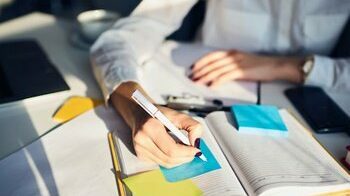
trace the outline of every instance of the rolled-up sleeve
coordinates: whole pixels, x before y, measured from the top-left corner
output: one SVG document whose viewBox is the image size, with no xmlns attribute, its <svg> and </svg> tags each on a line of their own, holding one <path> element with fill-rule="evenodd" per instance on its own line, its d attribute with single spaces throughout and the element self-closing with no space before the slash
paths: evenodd
<svg viewBox="0 0 350 196">
<path fill-rule="evenodd" d="M 306 79 L 305 84 L 316 85 L 328 88 L 350 91 L 350 58 L 337 59 L 333 59 L 328 57 L 315 55 L 314 60 L 314 66 L 308 77 Z"/>
<path fill-rule="evenodd" d="M 179 28 L 184 17 L 197 0 L 180 0 L 174 1 L 152 0 L 143 0 L 129 17 L 121 19 L 109 30 L 102 34 L 90 49 L 90 57 L 94 74 L 102 90 L 105 100 L 108 100 L 111 93 L 123 82 L 132 81 L 138 82 L 140 66 L 153 55 L 158 46 L 163 42 L 166 37 Z"/>
</svg>

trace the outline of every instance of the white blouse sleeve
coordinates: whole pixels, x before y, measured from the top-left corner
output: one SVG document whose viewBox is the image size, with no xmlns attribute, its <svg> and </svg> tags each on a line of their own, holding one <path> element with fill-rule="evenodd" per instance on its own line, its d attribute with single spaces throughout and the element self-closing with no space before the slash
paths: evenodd
<svg viewBox="0 0 350 196">
<path fill-rule="evenodd" d="M 328 57 L 320 56 L 316 55 L 314 58 L 314 66 L 309 75 L 306 79 L 305 84 L 318 85 L 327 88 L 339 89 L 343 90 L 350 91 L 350 58 L 337 59 L 333 59 Z"/>
<path fill-rule="evenodd" d="M 143 0 L 137 7 L 130 16 L 119 20 L 116 23 L 111 29 L 103 33 L 94 44 L 90 50 L 90 57 L 92 64 L 94 74 L 102 90 L 105 100 L 107 100 L 112 92 L 122 83 L 128 81 L 133 81 L 138 82 L 138 67 L 151 57 L 158 46 L 163 42 L 166 37 L 179 28 L 183 19 L 197 0 L 178 0 L 174 1 L 154 0 Z"/>
</svg>

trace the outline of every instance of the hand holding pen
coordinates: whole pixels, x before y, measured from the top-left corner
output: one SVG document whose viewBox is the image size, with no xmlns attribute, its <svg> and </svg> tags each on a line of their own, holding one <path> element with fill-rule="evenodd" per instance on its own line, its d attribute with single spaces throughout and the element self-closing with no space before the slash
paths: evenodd
<svg viewBox="0 0 350 196">
<path fill-rule="evenodd" d="M 146 129 L 149 133 L 141 133 L 139 137 L 135 137 L 134 142 L 135 150 L 140 154 L 149 155 L 145 157 L 166 167 L 172 167 L 192 160 L 195 154 L 205 161 L 207 160 L 201 153 L 199 149 L 199 141 L 202 131 L 201 125 L 197 121 L 186 115 L 167 108 L 161 108 L 161 111 L 145 98 L 139 91 L 135 91 L 131 97 L 149 114 L 154 118 L 147 120 L 153 122 L 147 125 L 151 124 L 164 130 L 164 126 L 176 137 L 184 144 L 176 143 L 170 135 L 165 131 L 161 131 Z M 154 142 L 152 145 L 148 145 L 148 149 L 144 148 L 146 142 L 152 143 L 148 139 L 142 138 L 148 141 L 141 141 L 140 137 L 144 134 L 156 135 L 152 137 Z M 176 128 L 178 127 L 188 132 L 188 137 Z M 153 151 L 158 148 L 157 152 L 152 155 L 151 150 Z M 168 116 L 166 117 L 163 113 L 164 113 Z"/>
</svg>

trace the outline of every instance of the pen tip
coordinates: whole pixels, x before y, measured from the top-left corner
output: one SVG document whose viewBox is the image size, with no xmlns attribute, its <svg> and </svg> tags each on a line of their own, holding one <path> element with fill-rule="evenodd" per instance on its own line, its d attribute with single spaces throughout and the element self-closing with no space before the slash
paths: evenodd
<svg viewBox="0 0 350 196">
<path fill-rule="evenodd" d="M 203 155 L 199 156 L 200 159 L 206 162 L 207 162 L 207 158 L 202 154 Z"/>
</svg>

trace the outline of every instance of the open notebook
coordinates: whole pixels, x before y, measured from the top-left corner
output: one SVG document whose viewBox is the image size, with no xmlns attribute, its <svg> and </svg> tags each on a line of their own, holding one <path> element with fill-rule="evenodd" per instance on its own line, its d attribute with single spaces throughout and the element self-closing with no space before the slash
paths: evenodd
<svg viewBox="0 0 350 196">
<path fill-rule="evenodd" d="M 142 85 L 155 102 L 159 104 L 165 104 L 165 97 L 169 95 L 180 96 L 184 94 L 189 94 L 199 96 L 210 99 L 220 99 L 226 105 L 232 105 L 233 103 L 246 102 L 256 103 L 257 99 L 257 83 L 255 82 L 233 81 L 225 84 L 215 89 L 211 89 L 205 86 L 194 84 L 187 76 L 189 75 L 190 67 L 194 62 L 204 55 L 216 49 L 214 48 L 205 47 L 199 43 L 180 43 L 172 41 L 166 41 L 156 53 L 152 59 L 144 64 L 142 68 L 141 81 L 140 79 Z"/>
<path fill-rule="evenodd" d="M 221 168 L 190 179 L 203 191 L 205 195 L 283 195 L 287 194 L 298 195 L 305 195 L 326 193 L 344 190 L 350 190 L 350 178 L 346 171 L 325 151 L 313 137 L 290 113 L 285 110 L 280 110 L 281 116 L 287 127 L 289 132 L 288 137 L 275 137 L 259 135 L 239 134 L 236 129 L 232 121 L 229 113 L 221 112 L 215 112 L 210 114 L 205 118 L 197 118 L 205 127 L 203 138 L 221 166 Z M 138 160 L 133 151 L 130 133 L 125 126 L 121 126 L 113 131 L 115 146 L 120 162 L 122 174 L 122 178 L 146 171 L 158 168 L 157 165 L 146 163 Z"/>
</svg>

